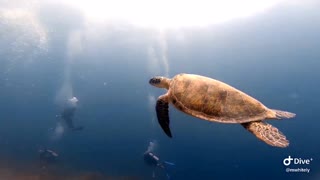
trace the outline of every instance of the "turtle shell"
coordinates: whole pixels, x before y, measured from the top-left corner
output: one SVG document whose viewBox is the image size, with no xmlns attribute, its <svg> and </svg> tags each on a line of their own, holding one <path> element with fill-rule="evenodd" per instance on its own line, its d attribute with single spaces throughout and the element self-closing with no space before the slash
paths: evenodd
<svg viewBox="0 0 320 180">
<path fill-rule="evenodd" d="M 274 113 L 260 102 L 252 97 L 229 85 L 217 80 L 202 76 L 190 74 L 178 74 L 171 80 L 169 90 L 169 100 L 179 110 L 188 114 L 205 120 L 226 123 L 242 123 L 266 119 L 267 118 L 273 118 L 270 116 L 274 116 Z"/>
</svg>

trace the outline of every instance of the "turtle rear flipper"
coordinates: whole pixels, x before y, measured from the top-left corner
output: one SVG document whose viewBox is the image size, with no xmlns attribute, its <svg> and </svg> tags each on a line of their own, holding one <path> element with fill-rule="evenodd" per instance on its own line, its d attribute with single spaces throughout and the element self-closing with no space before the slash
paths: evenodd
<svg viewBox="0 0 320 180">
<path fill-rule="evenodd" d="M 161 96 L 160 96 L 157 101 L 156 105 L 156 109 L 157 117 L 159 123 L 161 127 L 168 137 L 169 135 L 170 139 L 172 136 L 169 125 L 170 121 L 169 120 L 169 116 L 168 107 L 169 109 L 168 102 L 168 95 L 166 94 Z"/>
<path fill-rule="evenodd" d="M 263 121 L 258 121 L 254 122 L 242 123 L 241 125 L 250 132 L 254 134 L 257 138 L 272 146 L 281 147 L 283 148 L 288 146 L 289 144 L 289 142 L 283 134 L 282 132 L 281 132 L 275 127 L 270 124 L 262 122 Z"/>
</svg>

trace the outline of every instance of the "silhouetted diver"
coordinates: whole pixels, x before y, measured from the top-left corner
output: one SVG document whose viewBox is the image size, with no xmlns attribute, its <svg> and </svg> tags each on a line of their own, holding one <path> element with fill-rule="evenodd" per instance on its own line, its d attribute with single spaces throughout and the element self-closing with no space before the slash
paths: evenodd
<svg viewBox="0 0 320 180">
<path fill-rule="evenodd" d="M 50 163 L 55 162 L 57 158 L 59 155 L 55 152 L 46 148 L 42 149 L 41 149 L 38 151 L 40 155 L 40 160 L 43 162 Z"/>
<path fill-rule="evenodd" d="M 76 108 L 77 107 L 72 107 L 70 108 L 65 108 L 62 112 L 60 116 L 65 122 L 69 129 L 74 130 L 81 130 L 84 128 L 81 126 L 75 127 L 73 123 L 74 116 Z"/>
<path fill-rule="evenodd" d="M 161 169 L 164 169 L 164 166 L 162 162 L 161 163 L 159 158 L 160 157 L 158 157 L 151 152 L 148 152 L 144 153 L 144 159 L 147 164 L 151 166 L 163 168 Z"/>
<path fill-rule="evenodd" d="M 74 97 L 69 99 L 68 100 L 67 104 L 58 118 L 59 117 L 64 120 L 69 129 L 74 130 L 72 131 L 82 130 L 85 128 L 82 126 L 75 127 L 73 123 L 73 121 L 77 104 L 78 100 L 76 97 Z"/>
<path fill-rule="evenodd" d="M 167 178 L 170 179 L 170 177 L 167 171 L 167 167 L 168 165 L 173 166 L 176 164 L 170 162 L 164 161 L 160 161 L 160 158 L 155 155 L 152 151 L 153 148 L 149 148 L 155 144 L 152 142 L 150 142 L 148 149 L 144 154 L 144 160 L 149 166 L 153 166 L 154 167 L 153 174 L 153 178 L 155 178 L 155 169 L 158 167 L 165 171 Z"/>
</svg>

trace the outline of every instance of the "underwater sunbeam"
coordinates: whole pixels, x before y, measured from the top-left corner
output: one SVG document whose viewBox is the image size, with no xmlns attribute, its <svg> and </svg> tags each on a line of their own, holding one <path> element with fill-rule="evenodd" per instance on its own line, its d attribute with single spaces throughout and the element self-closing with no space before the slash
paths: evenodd
<svg viewBox="0 0 320 180">
<path fill-rule="evenodd" d="M 61 122 L 57 122 L 56 126 L 53 130 L 53 134 L 51 136 L 51 140 L 57 141 L 57 140 L 61 139 L 62 135 L 63 137 L 64 131 L 65 131 L 63 126 Z"/>
<path fill-rule="evenodd" d="M 185 1 L 181 0 L 155 0 L 151 1 L 147 0 L 138 0 L 134 1 L 126 0 L 106 0 L 102 1 L 96 0 L 60 0 L 63 2 L 79 9 L 83 11 L 88 20 L 103 21 L 116 21 L 127 22 L 137 26 L 148 27 L 159 29 L 177 28 L 184 27 L 205 26 L 230 20 L 243 17 L 251 16 L 260 12 L 262 12 L 278 4 L 285 0 L 244 0 L 240 1 L 234 0 L 226 0 L 222 1 L 218 0 L 202 0 L 198 1 L 194 0 Z"/>
<path fill-rule="evenodd" d="M 70 78 L 65 78 L 65 80 L 62 86 L 58 92 L 55 98 L 55 102 L 58 106 L 62 107 L 65 103 L 67 99 L 69 99 L 73 97 L 73 88 L 69 80 L 68 79 Z"/>
<path fill-rule="evenodd" d="M 156 103 L 156 97 L 153 95 L 149 94 L 148 96 L 149 108 L 151 112 L 154 112 L 154 108 Z M 152 116 L 151 122 L 153 127 L 156 127 L 156 121 L 155 119 L 157 118 L 153 117 Z"/>
<path fill-rule="evenodd" d="M 158 31 L 154 36 L 154 41 L 148 48 L 148 69 L 151 74 L 152 72 L 152 76 L 157 75 L 163 75 L 167 77 L 169 76 L 169 62 L 167 54 L 167 47 L 166 36 L 165 32 L 161 31 Z M 159 74 L 162 73 L 164 74 Z"/>
</svg>

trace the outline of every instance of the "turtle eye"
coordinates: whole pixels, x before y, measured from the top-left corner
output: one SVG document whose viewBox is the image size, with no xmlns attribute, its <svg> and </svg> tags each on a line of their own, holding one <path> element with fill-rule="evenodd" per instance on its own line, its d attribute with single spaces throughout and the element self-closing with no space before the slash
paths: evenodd
<svg viewBox="0 0 320 180">
<path fill-rule="evenodd" d="M 160 83 L 160 79 L 158 78 L 153 78 L 149 80 L 149 83 L 152 84 L 159 84 Z"/>
</svg>

